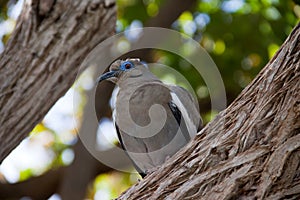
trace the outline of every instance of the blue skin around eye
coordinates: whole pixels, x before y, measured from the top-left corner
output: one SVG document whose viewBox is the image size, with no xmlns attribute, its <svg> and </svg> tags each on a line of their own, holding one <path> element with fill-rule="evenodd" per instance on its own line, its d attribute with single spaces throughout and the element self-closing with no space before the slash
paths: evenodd
<svg viewBox="0 0 300 200">
<path fill-rule="evenodd" d="M 129 69 L 125 69 L 127 68 L 125 66 L 128 64 L 130 64 L 131 67 L 130 68 L 134 67 L 133 66 L 133 64 L 131 62 L 128 61 L 124 62 L 123 62 L 120 67 L 120 70 L 124 71 Z"/>
</svg>

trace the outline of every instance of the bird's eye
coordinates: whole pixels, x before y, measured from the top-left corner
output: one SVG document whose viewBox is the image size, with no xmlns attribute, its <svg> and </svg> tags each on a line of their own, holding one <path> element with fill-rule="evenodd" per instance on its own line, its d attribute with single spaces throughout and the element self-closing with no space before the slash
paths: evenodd
<svg viewBox="0 0 300 200">
<path fill-rule="evenodd" d="M 125 64 L 125 68 L 128 69 L 132 68 L 131 67 L 131 65 L 132 64 L 129 63 Z"/>
<path fill-rule="evenodd" d="M 133 68 L 133 63 L 132 63 L 128 61 L 124 62 L 123 62 L 120 67 L 120 70 L 124 70 L 122 71 L 127 70 Z"/>
</svg>

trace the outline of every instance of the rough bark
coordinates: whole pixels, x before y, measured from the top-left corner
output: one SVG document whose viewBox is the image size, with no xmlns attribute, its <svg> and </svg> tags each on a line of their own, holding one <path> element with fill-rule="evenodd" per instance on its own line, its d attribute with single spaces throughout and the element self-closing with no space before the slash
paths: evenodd
<svg viewBox="0 0 300 200">
<path fill-rule="evenodd" d="M 225 199 L 300 199 L 300 58 L 300 24 L 298 24 L 277 53 L 253 81 L 226 110 L 221 112 L 218 116 L 203 129 L 197 137 L 155 172 L 149 175 L 142 181 L 132 187 L 118 198 L 121 199 Z"/>
<path fill-rule="evenodd" d="M 0 162 L 24 139 L 37 123 L 41 121 L 44 116 L 51 107 L 68 89 L 74 81 L 81 63 L 88 53 L 100 42 L 114 33 L 116 16 L 116 9 L 114 1 L 106 0 L 70 0 L 66 1 L 60 0 L 47 0 L 43 1 L 35 0 L 30 1 L 25 1 L 24 7 L 9 41 L 5 49 L 0 58 L 0 122 L 1 126 L 0 133 Z"/>
</svg>

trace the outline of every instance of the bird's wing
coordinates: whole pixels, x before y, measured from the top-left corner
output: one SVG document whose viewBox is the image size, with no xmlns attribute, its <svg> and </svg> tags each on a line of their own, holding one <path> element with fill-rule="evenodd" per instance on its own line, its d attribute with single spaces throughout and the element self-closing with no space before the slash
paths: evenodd
<svg viewBox="0 0 300 200">
<path fill-rule="evenodd" d="M 181 112 L 177 105 L 172 101 L 171 100 L 168 104 L 178 124 L 178 126 L 180 126 L 182 130 L 182 133 L 184 137 L 187 142 L 191 139 L 191 137 L 188 131 L 187 125 L 185 121 L 182 117 L 183 117 Z"/>
<path fill-rule="evenodd" d="M 120 144 L 122 148 L 128 156 L 130 160 L 131 160 L 134 167 L 137 171 L 142 177 L 143 179 L 146 175 L 146 173 L 141 169 L 139 167 L 134 161 L 131 157 L 126 150 L 125 146 L 122 139 L 120 130 L 119 129 L 119 128 L 115 122 L 115 126 L 117 134 Z"/>
<path fill-rule="evenodd" d="M 195 131 L 194 130 L 194 129 L 196 129 L 196 133 L 200 131 L 202 126 L 202 121 L 201 117 L 199 113 L 199 108 L 198 103 L 187 90 L 179 86 L 172 85 L 168 86 L 170 87 L 172 98 L 174 102 L 178 107 L 180 111 L 181 111 L 184 118 L 187 122 L 191 122 L 192 123 L 188 124 L 189 131 L 190 133 Z M 192 130 L 189 129 L 193 129 L 193 130 Z"/>
</svg>

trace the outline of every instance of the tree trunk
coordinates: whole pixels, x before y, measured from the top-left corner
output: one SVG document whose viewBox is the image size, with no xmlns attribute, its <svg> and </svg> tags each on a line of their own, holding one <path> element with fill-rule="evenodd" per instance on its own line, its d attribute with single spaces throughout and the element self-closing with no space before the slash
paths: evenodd
<svg viewBox="0 0 300 200">
<path fill-rule="evenodd" d="M 115 2 L 112 0 L 44 0 L 42 1 L 36 0 L 25 1 L 23 10 L 17 22 L 16 27 L 5 49 L 0 58 L 0 122 L 1 126 L 0 133 L 0 162 L 24 139 L 37 123 L 41 121 L 44 116 L 56 101 L 69 89 L 76 77 L 80 64 L 89 52 L 98 44 L 106 38 L 114 33 L 115 28 L 116 12 Z"/>
<path fill-rule="evenodd" d="M 271 199 L 300 199 L 300 65 L 300 24 L 298 24 L 274 57 L 254 80 L 226 110 L 222 112 L 200 132 L 198 136 L 179 152 L 170 159 L 160 168 L 132 187 L 118 198 L 121 199 L 213 199 Z"/>
</svg>

